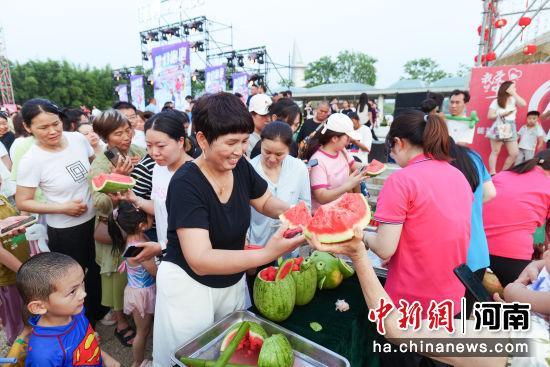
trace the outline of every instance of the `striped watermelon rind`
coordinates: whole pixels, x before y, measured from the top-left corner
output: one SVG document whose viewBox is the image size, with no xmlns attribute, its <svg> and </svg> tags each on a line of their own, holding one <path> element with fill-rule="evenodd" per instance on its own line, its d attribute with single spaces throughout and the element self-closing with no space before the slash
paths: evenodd
<svg viewBox="0 0 550 367">
<path fill-rule="evenodd" d="M 251 321 L 248 321 L 250 328 L 246 335 L 240 343 L 237 350 L 243 349 L 244 345 L 246 345 L 253 351 L 261 348 L 264 340 L 268 337 L 267 333 L 263 327 L 259 324 Z M 220 346 L 220 352 L 224 351 L 234 337 L 243 322 L 239 322 L 230 327 Z"/>
<path fill-rule="evenodd" d="M 264 340 L 264 343 L 260 352 L 258 360 L 258 367 L 291 367 L 294 363 L 294 355 L 291 344 L 285 336 L 281 334 L 275 334 Z"/>
<path fill-rule="evenodd" d="M 385 164 L 374 159 L 367 165 L 366 170 L 366 174 L 369 176 L 373 177 L 378 175 L 385 171 L 387 167 Z"/>
<path fill-rule="evenodd" d="M 296 297 L 295 304 L 300 306 L 308 304 L 313 298 L 315 294 L 317 286 L 317 272 L 315 267 L 313 263 L 307 258 L 301 265 L 299 271 L 293 271 L 292 276 L 295 282 L 296 288 Z"/>
<path fill-rule="evenodd" d="M 253 298 L 254 304 L 258 310 L 262 315 L 270 320 L 277 322 L 286 320 L 291 314 L 294 308 L 296 297 L 296 286 L 292 276 L 287 276 L 280 280 L 270 281 L 263 280 L 262 273 L 268 270 L 264 269 L 258 273 L 254 282 L 253 293 Z"/>
</svg>

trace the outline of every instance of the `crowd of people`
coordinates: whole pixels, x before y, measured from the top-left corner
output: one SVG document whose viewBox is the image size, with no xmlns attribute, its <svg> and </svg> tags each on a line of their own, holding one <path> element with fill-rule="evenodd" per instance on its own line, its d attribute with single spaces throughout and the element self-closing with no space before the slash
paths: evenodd
<svg viewBox="0 0 550 367">
<path fill-rule="evenodd" d="M 169 102 L 159 111 L 153 98 L 144 112 L 127 102 L 118 102 L 104 111 L 60 108 L 47 99 L 30 99 L 14 115 L 0 114 L 0 169 L 0 226 L 21 214 L 37 215 L 39 221 L 26 231 L 12 230 L 0 246 L 0 318 L 10 344 L 18 338 L 29 344 L 27 364 L 33 366 L 62 365 L 61 361 L 78 355 L 82 339 L 98 349 L 87 365 L 118 366 L 118 362 L 102 351 L 93 330 L 97 321 L 111 326 L 120 344 L 133 349 L 133 366 L 172 366 L 170 358 L 175 349 L 227 314 L 250 306 L 250 285 L 259 269 L 282 257 L 295 256 L 306 237 L 283 238 L 285 225 L 279 226 L 278 215 L 302 200 L 314 212 L 319 206 L 334 201 L 347 192 L 368 193 L 369 180 L 363 168 L 368 163 L 377 119 L 377 106 L 363 93 L 356 106 L 349 101 L 325 101 L 300 108 L 288 93 L 271 97 L 259 90 L 246 101 L 228 92 L 189 98 L 185 111 L 178 111 Z M 395 117 L 386 137 L 387 152 L 401 169 L 389 176 L 380 192 L 374 218 L 379 224 L 376 232 L 357 233 L 352 241 L 332 247 L 313 239 L 306 240 L 311 247 L 348 255 L 354 263 L 369 307 L 375 307 L 380 296 L 397 305 L 400 300 L 420 303 L 424 318 L 431 302 L 453 301 L 455 318 L 462 312 L 470 314 L 474 300 L 452 271 L 465 262 L 481 281 L 489 267 L 505 287 L 504 299 L 531 303 L 532 309 L 542 314 L 548 331 L 550 293 L 531 290 L 528 285 L 550 268 L 550 252 L 534 252 L 533 234 L 538 227 L 550 228 L 550 149 L 544 149 L 544 134 L 539 121 L 549 115 L 530 110 L 520 131 L 515 106 L 525 105 L 512 83 L 503 83 L 487 117 L 496 121 L 488 132 L 492 150 L 488 171 L 480 155 L 454 136 L 442 111 L 443 96 L 431 93 L 418 109 L 406 111 Z M 136 184 L 130 191 L 106 194 L 94 190 L 93 178 L 105 172 L 134 177 Z M 366 256 L 368 248 L 387 263 L 388 272 L 385 287 L 381 287 Z M 381 354 L 383 366 L 414 365 L 422 360 L 421 355 Z M 453 91 L 448 109 L 452 116 L 462 116 L 470 96 L 467 91 Z M 502 172 L 496 173 L 496 158 L 503 144 L 509 152 Z M 153 331 L 153 362 L 145 360 L 145 342 Z M 466 296 L 468 310 L 460 310 L 461 298 Z M 462 364 L 454 359 L 437 358 L 442 362 Z M 245 245 L 258 245 L 257 251 L 244 250 Z M 401 332 L 392 327 L 392 338 Z M 21 310 L 32 315 L 28 322 Z"/>
</svg>

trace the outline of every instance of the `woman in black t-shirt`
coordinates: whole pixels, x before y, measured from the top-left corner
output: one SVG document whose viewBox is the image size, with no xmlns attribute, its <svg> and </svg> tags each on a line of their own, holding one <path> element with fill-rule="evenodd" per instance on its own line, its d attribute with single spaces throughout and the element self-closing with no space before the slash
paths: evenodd
<svg viewBox="0 0 550 367">
<path fill-rule="evenodd" d="M 243 155 L 247 147 L 249 134 L 253 131 L 252 118 L 238 97 L 225 92 L 202 97 L 193 108 L 193 122 L 202 155 L 195 160 L 184 164 L 174 175 L 169 185 L 166 202 L 168 214 L 168 240 L 166 254 L 157 274 L 157 291 L 154 332 L 153 355 L 155 365 L 170 366 L 170 354 L 180 345 L 227 314 L 243 307 L 245 299 L 245 287 L 244 272 L 270 262 L 304 242 L 303 236 L 287 239 L 282 238 L 283 227 L 261 250 L 244 251 L 245 237 L 250 224 L 251 206 L 264 215 L 275 218 L 289 206 L 272 196 L 267 187 L 266 181 L 258 175 Z"/>
</svg>

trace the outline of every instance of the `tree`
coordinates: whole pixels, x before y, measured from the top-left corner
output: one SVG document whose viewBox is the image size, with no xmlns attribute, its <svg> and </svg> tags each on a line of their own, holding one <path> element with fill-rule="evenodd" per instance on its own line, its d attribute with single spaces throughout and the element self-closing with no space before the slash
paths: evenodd
<svg viewBox="0 0 550 367">
<path fill-rule="evenodd" d="M 294 84 L 292 80 L 293 79 L 281 78 L 278 83 L 280 87 L 281 86 L 284 87 L 289 88 L 295 85 Z"/>
<path fill-rule="evenodd" d="M 459 63 L 458 69 L 456 73 L 456 76 L 459 77 L 464 77 L 471 73 L 471 71 L 472 67 L 462 63 Z"/>
<path fill-rule="evenodd" d="M 95 105 L 100 108 L 106 108 L 112 105 L 114 98 L 112 75 L 112 69 L 108 66 L 101 68 L 95 68 L 75 66 L 66 61 L 56 61 L 52 60 L 42 61 L 31 61 L 24 63 L 10 63 L 11 73 L 15 99 L 17 103 L 22 103 L 28 99 L 40 97 L 49 99 L 63 107 L 77 107 L 82 105 L 91 106 Z"/>
<path fill-rule="evenodd" d="M 376 81 L 376 69 L 374 65 L 378 60 L 364 53 L 345 50 L 340 52 L 334 61 L 330 56 L 324 56 L 308 64 L 305 71 L 305 78 L 309 87 L 321 84 L 333 83 L 354 82 L 374 85 Z"/>
<path fill-rule="evenodd" d="M 430 84 L 436 81 L 451 75 L 442 70 L 437 62 L 430 58 L 420 58 L 418 59 L 414 59 L 409 61 L 404 64 L 404 71 L 407 74 L 400 79 L 418 79 Z"/>
</svg>

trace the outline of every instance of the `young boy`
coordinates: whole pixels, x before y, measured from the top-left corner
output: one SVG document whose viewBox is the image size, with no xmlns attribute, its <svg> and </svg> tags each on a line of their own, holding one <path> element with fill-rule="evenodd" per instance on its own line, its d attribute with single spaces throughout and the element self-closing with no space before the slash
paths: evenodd
<svg viewBox="0 0 550 367">
<path fill-rule="evenodd" d="M 518 132 L 518 136 L 520 137 L 519 144 L 519 153 L 515 163 L 518 164 L 533 158 L 536 151 L 543 149 L 544 145 L 545 132 L 544 131 L 538 122 L 540 114 L 538 111 L 529 111 L 527 115 L 527 121 L 526 125 L 522 126 Z"/>
<path fill-rule="evenodd" d="M 17 273 L 16 282 L 19 291 L 29 312 L 34 315 L 29 321 L 34 330 L 29 339 L 29 345 L 26 366 L 49 366 L 70 367 L 74 366 L 117 367 L 121 365 L 106 353 L 101 351 L 93 329 L 84 314 L 84 301 L 86 294 L 84 290 L 84 273 L 80 265 L 72 258 L 63 254 L 51 252 L 45 252 L 37 255 L 24 262 Z"/>
</svg>

